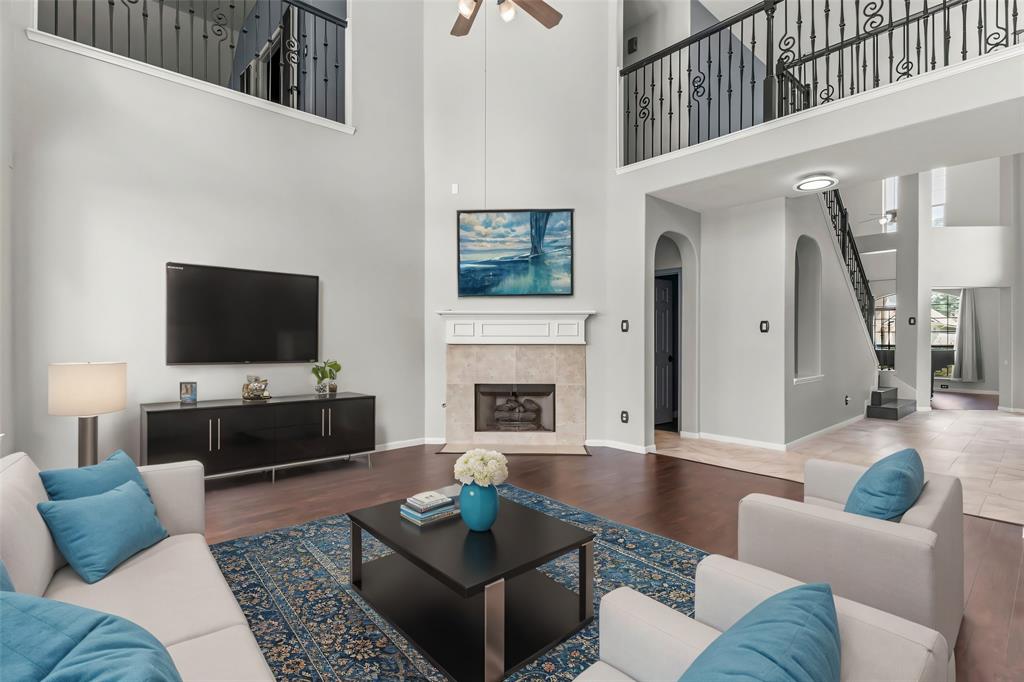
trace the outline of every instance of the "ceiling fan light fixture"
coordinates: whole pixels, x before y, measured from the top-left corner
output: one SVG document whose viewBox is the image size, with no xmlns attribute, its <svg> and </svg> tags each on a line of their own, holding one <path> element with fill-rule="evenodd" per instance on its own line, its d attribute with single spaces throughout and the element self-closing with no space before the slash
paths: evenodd
<svg viewBox="0 0 1024 682">
<path fill-rule="evenodd" d="M 505 23 L 510 22 L 515 18 L 516 8 L 512 0 L 499 0 L 498 7 L 500 16 Z"/>
<path fill-rule="evenodd" d="M 461 15 L 467 19 L 471 17 L 477 0 L 459 0 L 458 5 L 458 10 Z"/>
</svg>

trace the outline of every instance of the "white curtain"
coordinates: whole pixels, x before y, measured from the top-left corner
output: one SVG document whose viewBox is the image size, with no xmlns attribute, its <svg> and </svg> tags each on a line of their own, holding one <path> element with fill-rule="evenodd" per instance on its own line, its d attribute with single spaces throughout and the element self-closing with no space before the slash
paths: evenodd
<svg viewBox="0 0 1024 682">
<path fill-rule="evenodd" d="M 964 382 L 976 382 L 982 379 L 978 361 L 978 341 L 974 294 L 974 289 L 961 289 L 959 318 L 955 340 L 955 347 L 953 377 Z"/>
</svg>

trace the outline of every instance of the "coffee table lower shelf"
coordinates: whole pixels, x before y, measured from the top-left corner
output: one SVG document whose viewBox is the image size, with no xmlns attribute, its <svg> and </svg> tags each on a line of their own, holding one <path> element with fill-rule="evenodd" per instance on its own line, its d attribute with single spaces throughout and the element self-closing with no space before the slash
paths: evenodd
<svg viewBox="0 0 1024 682">
<path fill-rule="evenodd" d="M 472 682 L 485 680 L 485 607 L 484 592 L 464 598 L 396 553 L 362 564 L 360 584 L 353 586 L 366 602 L 396 628 L 429 660 L 456 682 Z M 505 650 L 504 675 L 510 674 L 568 638 L 590 623 L 593 615 L 580 619 L 580 596 L 537 570 L 532 570 L 505 581 Z"/>
</svg>

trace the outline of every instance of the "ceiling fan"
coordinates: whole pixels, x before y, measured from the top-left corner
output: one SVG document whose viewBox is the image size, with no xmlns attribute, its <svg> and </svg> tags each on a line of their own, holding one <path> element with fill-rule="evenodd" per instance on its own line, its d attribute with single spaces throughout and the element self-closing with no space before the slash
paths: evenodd
<svg viewBox="0 0 1024 682">
<path fill-rule="evenodd" d="M 562 20 L 562 14 L 556 10 L 543 0 L 497 0 L 497 5 L 500 16 L 507 23 L 515 17 L 517 6 L 545 27 L 550 29 L 557 25 Z M 459 0 L 458 6 L 459 14 L 451 31 L 451 35 L 459 37 L 468 35 L 481 5 L 487 0 Z"/>
<path fill-rule="evenodd" d="M 875 222 L 883 226 L 896 222 L 897 216 L 897 209 L 890 209 L 880 214 L 870 214 L 867 219 L 859 221 L 860 224 Z"/>
</svg>

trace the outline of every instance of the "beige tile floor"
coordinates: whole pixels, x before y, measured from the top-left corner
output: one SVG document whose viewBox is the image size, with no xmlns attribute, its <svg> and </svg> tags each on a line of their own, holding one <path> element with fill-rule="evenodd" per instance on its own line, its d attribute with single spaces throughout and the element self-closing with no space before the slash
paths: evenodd
<svg viewBox="0 0 1024 682">
<path fill-rule="evenodd" d="M 656 453 L 801 482 L 804 462 L 812 457 L 868 465 L 897 450 L 907 447 L 917 448 L 928 472 L 957 475 L 964 485 L 964 513 L 1024 525 L 1024 414 L 977 410 L 938 410 L 915 413 L 899 421 L 864 419 L 841 429 L 803 442 L 784 452 L 698 439 L 684 439 L 671 432 L 656 431 Z"/>
</svg>

